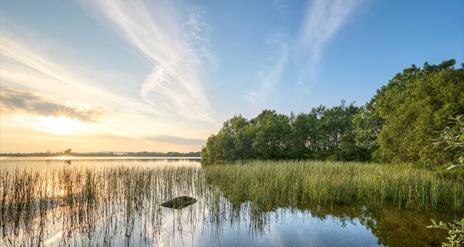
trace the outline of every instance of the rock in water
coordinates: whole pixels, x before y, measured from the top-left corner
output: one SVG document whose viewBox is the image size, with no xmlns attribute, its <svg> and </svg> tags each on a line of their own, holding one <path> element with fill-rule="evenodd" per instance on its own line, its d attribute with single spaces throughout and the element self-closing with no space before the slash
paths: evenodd
<svg viewBox="0 0 464 247">
<path fill-rule="evenodd" d="M 193 204 L 197 201 L 196 199 L 188 196 L 181 196 L 172 199 L 161 204 L 164 207 L 176 209 L 181 209 L 189 206 Z"/>
</svg>

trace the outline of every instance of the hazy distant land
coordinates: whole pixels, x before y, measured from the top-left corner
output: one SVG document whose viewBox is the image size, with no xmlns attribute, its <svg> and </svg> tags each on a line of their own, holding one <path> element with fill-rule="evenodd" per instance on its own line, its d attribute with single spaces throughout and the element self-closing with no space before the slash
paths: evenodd
<svg viewBox="0 0 464 247">
<path fill-rule="evenodd" d="M 200 157 L 200 152 L 150 152 L 146 151 L 138 152 L 110 152 L 112 151 L 106 152 L 68 152 L 64 151 L 62 152 L 48 152 L 26 153 L 0 153 L 0 157 L 48 157 L 65 156 L 88 157 Z"/>
</svg>

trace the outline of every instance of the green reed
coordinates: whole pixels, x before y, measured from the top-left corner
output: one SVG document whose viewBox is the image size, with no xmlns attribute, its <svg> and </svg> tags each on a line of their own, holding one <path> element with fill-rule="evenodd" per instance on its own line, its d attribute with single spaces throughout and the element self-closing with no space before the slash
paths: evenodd
<svg viewBox="0 0 464 247">
<path fill-rule="evenodd" d="M 447 210 L 458 212 L 464 211 L 464 183 L 456 179 L 445 178 L 432 171 L 416 168 L 409 164 L 384 164 L 341 162 L 289 161 L 250 161 L 252 162 L 211 166 L 205 168 L 207 182 L 216 186 L 224 193 L 233 204 L 239 204 L 245 201 L 250 201 L 253 205 L 262 209 L 272 210 L 277 207 L 290 205 L 297 208 L 304 208 L 308 203 L 325 204 L 375 205 L 392 204 L 400 208 Z"/>
<path fill-rule="evenodd" d="M 67 241 L 77 234 L 83 235 L 92 240 L 98 229 L 104 228 L 104 242 L 110 241 L 111 236 L 119 233 L 122 226 L 125 238 L 130 238 L 137 223 L 145 228 L 158 229 L 163 223 L 163 211 L 160 206 L 161 202 L 177 195 L 185 195 L 198 196 L 197 191 L 204 187 L 201 182 L 205 179 L 197 179 L 202 175 L 199 169 L 170 167 L 156 168 L 135 168 L 117 167 L 115 168 L 89 169 L 66 168 L 43 171 L 26 170 L 0 171 L 0 207 L 1 231 L 0 244 L 14 245 L 43 245 L 44 237 L 52 224 L 63 231 L 61 238 L 64 245 L 70 245 Z"/>
<path fill-rule="evenodd" d="M 378 225 L 385 221 L 385 217 L 376 210 L 366 211 L 364 205 L 385 205 L 381 210 L 389 210 L 388 215 L 395 215 L 390 206 L 395 204 L 395 209 L 429 209 L 436 212 L 449 211 L 459 214 L 464 213 L 464 186 L 462 181 L 442 177 L 431 171 L 418 169 L 410 165 L 385 165 L 375 164 L 285 161 L 277 162 L 256 161 L 243 164 L 233 164 L 201 168 L 181 167 L 135 167 L 83 168 L 68 167 L 45 170 L 0 170 L 0 245 L 15 246 L 34 245 L 39 246 L 47 244 L 47 238 L 54 229 L 61 230 L 60 245 L 113 245 L 117 239 L 126 239 L 128 246 L 136 231 L 151 241 L 158 239 L 168 220 L 172 225 L 171 233 L 182 235 L 188 229 L 193 232 L 199 225 L 220 233 L 225 225 L 245 221 L 253 234 L 263 234 L 269 225 L 271 211 L 284 213 L 288 210 L 300 209 L 322 218 L 331 215 L 368 220 L 375 219 L 371 227 L 374 233 L 379 229 Z M 161 207 L 161 203 L 180 195 L 188 195 L 197 198 L 198 202 L 192 206 L 181 210 L 174 210 Z M 427 215 L 408 213 L 413 218 L 425 218 L 425 223 L 431 218 Z M 426 232 L 422 235 L 431 237 L 433 241 L 441 237 Z M 395 222 L 405 217 L 401 214 Z M 337 207 L 344 207 L 337 213 Z M 384 243 L 391 241 L 389 236 Z"/>
</svg>

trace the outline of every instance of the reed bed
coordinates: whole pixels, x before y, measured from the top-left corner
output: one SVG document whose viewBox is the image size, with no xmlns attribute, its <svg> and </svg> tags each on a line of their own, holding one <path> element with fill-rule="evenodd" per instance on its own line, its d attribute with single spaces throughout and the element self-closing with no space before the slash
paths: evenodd
<svg viewBox="0 0 464 247">
<path fill-rule="evenodd" d="M 53 226 L 61 230 L 61 244 L 70 245 L 67 240 L 84 236 L 90 241 L 97 238 L 96 242 L 111 243 L 111 238 L 121 234 L 130 240 L 135 228 L 142 228 L 147 232 L 155 234 L 164 224 L 163 215 L 167 211 L 161 208 L 161 202 L 178 195 L 187 195 L 198 196 L 197 191 L 201 191 L 203 180 L 197 177 L 202 175 L 198 169 L 175 167 L 155 168 L 157 169 L 120 167 L 118 168 L 90 169 L 73 169 L 67 168 L 42 171 L 26 170 L 0 171 L 0 222 L 1 238 L 0 245 L 4 244 L 13 246 L 22 245 L 44 245 L 46 241 L 45 236 L 50 233 Z M 91 242 L 78 244 L 89 245 Z M 149 236 L 153 239 L 157 236 Z"/>
<path fill-rule="evenodd" d="M 286 161 L 250 161 L 252 162 L 207 166 L 205 175 L 208 183 L 216 185 L 224 193 L 233 204 L 238 204 L 244 201 L 250 201 L 255 206 L 269 210 L 283 206 L 292 206 L 298 208 L 303 208 L 310 203 L 322 204 L 379 205 L 391 204 L 400 208 L 441 210 L 459 212 L 464 212 L 464 183 L 456 179 L 439 176 L 436 172 L 417 168 L 409 164 L 385 164 L 342 162 Z"/>
<path fill-rule="evenodd" d="M 406 212 L 413 218 L 420 218 L 422 222 L 412 223 L 411 232 L 417 235 L 417 225 L 424 225 L 432 213 L 439 212 L 451 216 L 464 214 L 464 183 L 455 179 L 442 177 L 431 171 L 419 169 L 407 164 L 397 165 L 295 161 L 254 161 L 241 164 L 214 165 L 202 168 L 182 167 L 119 167 L 89 168 L 65 167 L 42 170 L 26 169 L 0 169 L 0 246 L 37 246 L 50 245 L 50 237 L 58 230 L 59 246 L 156 245 L 157 241 L 164 243 L 169 240 L 175 246 L 176 234 L 192 234 L 201 226 L 203 232 L 211 231 L 220 234 L 226 224 L 246 224 L 252 235 L 266 233 L 272 215 L 287 214 L 298 208 L 304 214 L 310 213 L 316 217 L 325 218 L 328 214 L 353 219 L 357 218 L 375 222 L 371 227 L 374 233 L 386 218 L 381 212 L 394 205 L 394 210 L 411 209 L 428 209 L 427 213 Z M 161 203 L 180 195 L 187 195 L 198 199 L 196 204 L 181 210 L 165 209 Z M 365 205 L 378 207 L 383 210 L 370 209 L 366 211 Z M 166 232 L 171 235 L 160 238 Z M 135 242 L 134 238 L 146 242 Z M 433 241 L 441 237 L 434 236 Z M 337 213 L 337 208 L 344 209 Z"/>
</svg>

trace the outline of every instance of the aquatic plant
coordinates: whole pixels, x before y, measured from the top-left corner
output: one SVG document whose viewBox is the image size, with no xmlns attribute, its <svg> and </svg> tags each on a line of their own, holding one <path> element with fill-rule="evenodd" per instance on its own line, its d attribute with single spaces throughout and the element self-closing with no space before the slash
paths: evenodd
<svg viewBox="0 0 464 247">
<path fill-rule="evenodd" d="M 432 221 L 432 225 L 428 226 L 428 228 L 439 229 L 446 230 L 448 233 L 447 241 L 442 243 L 442 247 L 459 247 L 464 245 L 464 219 L 463 217 L 460 221 L 458 220 L 453 221 L 455 222 L 449 223 L 440 221 L 439 223 L 438 223 L 433 220 Z"/>
<path fill-rule="evenodd" d="M 30 170 L 0 170 L 0 200 L 1 238 L 6 245 L 44 245 L 44 237 L 52 231 L 54 226 L 62 231 L 61 238 L 64 245 L 72 244 L 67 241 L 81 235 L 86 236 L 89 242 L 96 238 L 103 238 L 106 242 L 110 243 L 112 235 L 118 235 L 122 227 L 124 236 L 130 239 L 134 229 L 138 227 L 158 229 L 163 225 L 163 217 L 168 211 L 161 209 L 161 202 L 181 194 L 197 196 L 197 191 L 202 191 L 201 179 L 197 177 L 202 175 L 199 169 L 175 167 L 151 168 L 138 168 L 116 167 L 115 168 L 89 169 L 65 168 L 42 171 Z M 95 236 L 100 232 L 104 232 L 103 236 Z"/>
<path fill-rule="evenodd" d="M 424 228 L 431 217 L 448 220 L 455 215 L 463 215 L 463 182 L 435 175 L 432 171 L 418 169 L 406 164 L 397 166 L 373 164 L 293 161 L 277 162 L 256 161 L 247 163 L 222 166 L 194 167 L 118 166 L 117 161 L 111 166 L 54 166 L 49 169 L 0 169 L 0 246 L 49 245 L 53 241 L 65 246 L 86 245 L 152 245 L 160 242 L 173 244 L 185 235 L 191 236 L 199 230 L 221 234 L 227 227 L 240 225 L 247 227 L 252 237 L 259 237 L 269 231 L 270 225 L 284 215 L 299 212 L 304 217 L 310 216 L 323 219 L 331 215 L 341 219 L 359 220 L 375 234 L 379 236 L 379 241 L 387 245 L 394 243 L 390 234 L 400 234 L 388 226 L 398 223 L 402 218 L 422 220 L 406 223 L 402 231 L 406 234 L 414 229 Z M 189 196 L 197 199 L 195 203 L 183 209 L 163 208 L 162 203 L 179 196 Z M 432 234 L 413 232 L 419 236 L 409 241 L 413 243 L 435 244 L 444 238 L 440 232 Z M 388 222 L 384 214 L 392 215 L 401 212 L 394 222 Z M 403 208 L 412 209 L 407 213 Z"/>
<path fill-rule="evenodd" d="M 229 200 L 235 204 L 248 200 L 255 206 L 269 210 L 284 205 L 290 205 L 296 208 L 304 207 L 307 203 L 328 204 L 337 204 L 380 205 L 391 204 L 401 208 L 444 210 L 459 212 L 464 212 L 464 182 L 455 179 L 442 177 L 432 171 L 416 168 L 409 164 L 390 164 L 386 165 L 371 163 L 341 162 L 289 161 L 253 161 L 244 163 L 235 163 L 217 166 L 208 166 L 204 169 L 207 182 L 216 186 L 227 195 Z"/>
</svg>

